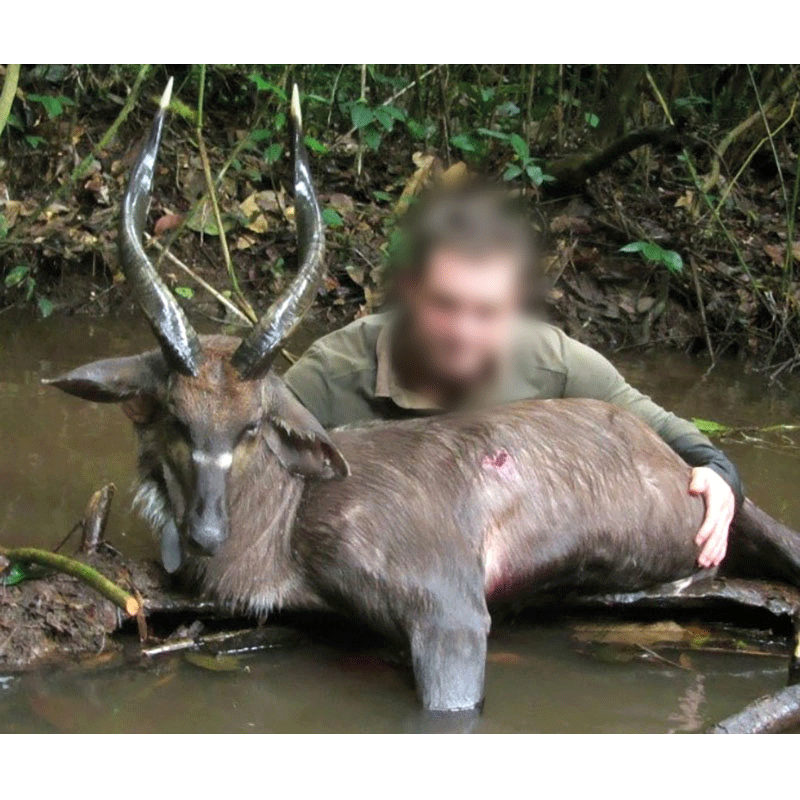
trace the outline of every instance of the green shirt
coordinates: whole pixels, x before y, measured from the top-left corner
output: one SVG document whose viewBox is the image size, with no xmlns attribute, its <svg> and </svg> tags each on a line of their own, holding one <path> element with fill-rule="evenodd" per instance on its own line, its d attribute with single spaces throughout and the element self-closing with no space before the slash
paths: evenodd
<svg viewBox="0 0 800 800">
<path fill-rule="evenodd" d="M 359 319 L 315 342 L 284 376 L 289 387 L 325 428 L 380 419 L 397 419 L 438 412 L 424 398 L 406 390 L 398 384 L 391 363 L 389 341 L 393 331 L 391 313 L 384 313 Z M 518 325 L 509 366 L 493 391 L 493 402 L 510 402 L 527 399 L 572 398 L 594 398 L 623 407 L 643 420 L 667 443 L 681 453 L 697 445 L 711 447 L 710 442 L 693 424 L 665 410 L 630 385 L 604 356 L 568 336 L 556 327 L 527 317 Z"/>
</svg>

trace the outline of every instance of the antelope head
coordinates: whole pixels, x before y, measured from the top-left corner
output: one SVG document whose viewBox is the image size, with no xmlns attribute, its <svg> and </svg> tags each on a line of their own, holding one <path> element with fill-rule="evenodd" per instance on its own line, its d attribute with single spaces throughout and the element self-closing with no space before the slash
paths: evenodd
<svg viewBox="0 0 800 800">
<path fill-rule="evenodd" d="M 281 294 L 244 339 L 219 336 L 197 336 L 177 302 L 159 276 L 144 249 L 142 235 L 151 192 L 156 159 L 172 83 L 170 79 L 146 141 L 136 161 L 122 203 L 119 232 L 119 248 L 122 270 L 159 344 L 158 349 L 133 356 L 96 361 L 45 382 L 86 401 L 119 402 L 137 429 L 142 477 L 159 495 L 162 562 L 170 572 L 179 568 L 186 548 L 213 556 L 228 536 L 229 488 L 233 466 L 242 467 L 267 450 L 285 470 L 297 475 L 326 479 L 348 475 L 348 466 L 317 420 L 296 399 L 270 368 L 281 344 L 312 304 L 324 267 L 324 231 L 319 203 L 312 181 L 304 142 L 298 91 L 295 85 L 290 110 L 299 270 L 292 284 Z"/>
</svg>

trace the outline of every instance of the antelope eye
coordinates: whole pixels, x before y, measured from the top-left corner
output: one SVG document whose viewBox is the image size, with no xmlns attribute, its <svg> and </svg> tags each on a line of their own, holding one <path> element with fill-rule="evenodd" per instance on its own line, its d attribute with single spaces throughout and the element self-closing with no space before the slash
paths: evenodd
<svg viewBox="0 0 800 800">
<path fill-rule="evenodd" d="M 242 438 L 252 438 L 256 436 L 260 430 L 261 424 L 260 420 L 249 423 L 249 424 L 245 426 L 241 434 Z"/>
</svg>

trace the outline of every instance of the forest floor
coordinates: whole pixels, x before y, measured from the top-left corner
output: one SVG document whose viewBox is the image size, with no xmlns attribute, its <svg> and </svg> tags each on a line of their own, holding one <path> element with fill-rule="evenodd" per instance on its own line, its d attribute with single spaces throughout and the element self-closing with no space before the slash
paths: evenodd
<svg viewBox="0 0 800 800">
<path fill-rule="evenodd" d="M 621 159 L 589 181 L 581 193 L 551 199 L 530 188 L 528 208 L 544 244 L 546 316 L 576 338 L 609 352 L 657 345 L 740 357 L 776 375 L 799 364 L 793 332 L 785 328 L 800 304 L 798 283 L 786 289 L 787 246 L 800 259 L 800 241 L 787 243 L 779 173 L 771 161 L 755 159 L 735 182 L 724 183 L 712 200 L 720 205 L 716 216 L 709 211 L 709 196 L 696 191 L 680 151 L 644 147 Z M 0 290 L 2 309 L 25 303 L 40 313 L 105 315 L 133 308 L 119 268 L 115 244 L 120 197 L 147 118 L 136 112 L 109 149 L 100 152 L 87 176 L 74 184 L 65 178 L 79 161 L 74 145 L 39 149 L 16 153 L 0 165 L 0 210 L 5 221 L 5 248 L 0 252 L 5 284 Z M 410 143 L 364 155 L 362 173 L 357 175 L 357 141 L 342 136 L 324 155 L 311 158 L 328 225 L 328 278 L 318 298 L 318 309 L 331 327 L 380 308 L 388 246 L 399 211 L 420 188 L 443 174 L 447 180 L 468 170 L 462 161 L 446 167 L 437 157 L 413 151 Z M 255 308 L 262 309 L 293 273 L 295 260 L 288 158 L 265 174 L 260 154 L 244 147 L 218 186 L 223 223 L 241 286 Z M 169 129 L 163 141 L 150 218 L 154 238 L 194 273 L 224 293 L 229 284 L 210 206 L 196 203 L 204 191 L 202 163 L 191 140 Z M 161 272 L 192 313 L 225 322 L 225 309 L 176 263 L 162 256 Z M 218 170 L 246 131 L 237 131 L 231 119 L 231 127 L 208 128 L 206 139 L 213 170 Z M 682 269 L 673 269 L 619 248 L 636 241 L 650 242 L 681 255 Z M 81 134 L 96 142 L 108 122 L 83 120 Z M 792 165 L 787 157 L 785 180 L 792 182 Z M 153 260 L 159 260 L 159 245 L 149 245 Z"/>
</svg>

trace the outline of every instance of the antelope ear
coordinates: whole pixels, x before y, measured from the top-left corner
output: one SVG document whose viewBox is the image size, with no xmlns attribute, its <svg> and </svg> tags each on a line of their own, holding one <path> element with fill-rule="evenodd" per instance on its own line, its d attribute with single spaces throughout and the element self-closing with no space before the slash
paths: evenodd
<svg viewBox="0 0 800 800">
<path fill-rule="evenodd" d="M 281 384 L 275 388 L 268 417 L 271 424 L 266 436 L 267 444 L 289 472 L 307 477 L 327 479 L 347 477 L 350 473 L 349 465 L 315 417 Z"/>
<path fill-rule="evenodd" d="M 44 384 L 54 386 L 71 395 L 94 402 L 121 402 L 144 396 L 155 397 L 167 382 L 168 370 L 161 351 L 151 351 L 139 355 L 98 361 L 87 364 L 55 378 L 42 380 Z"/>
</svg>

